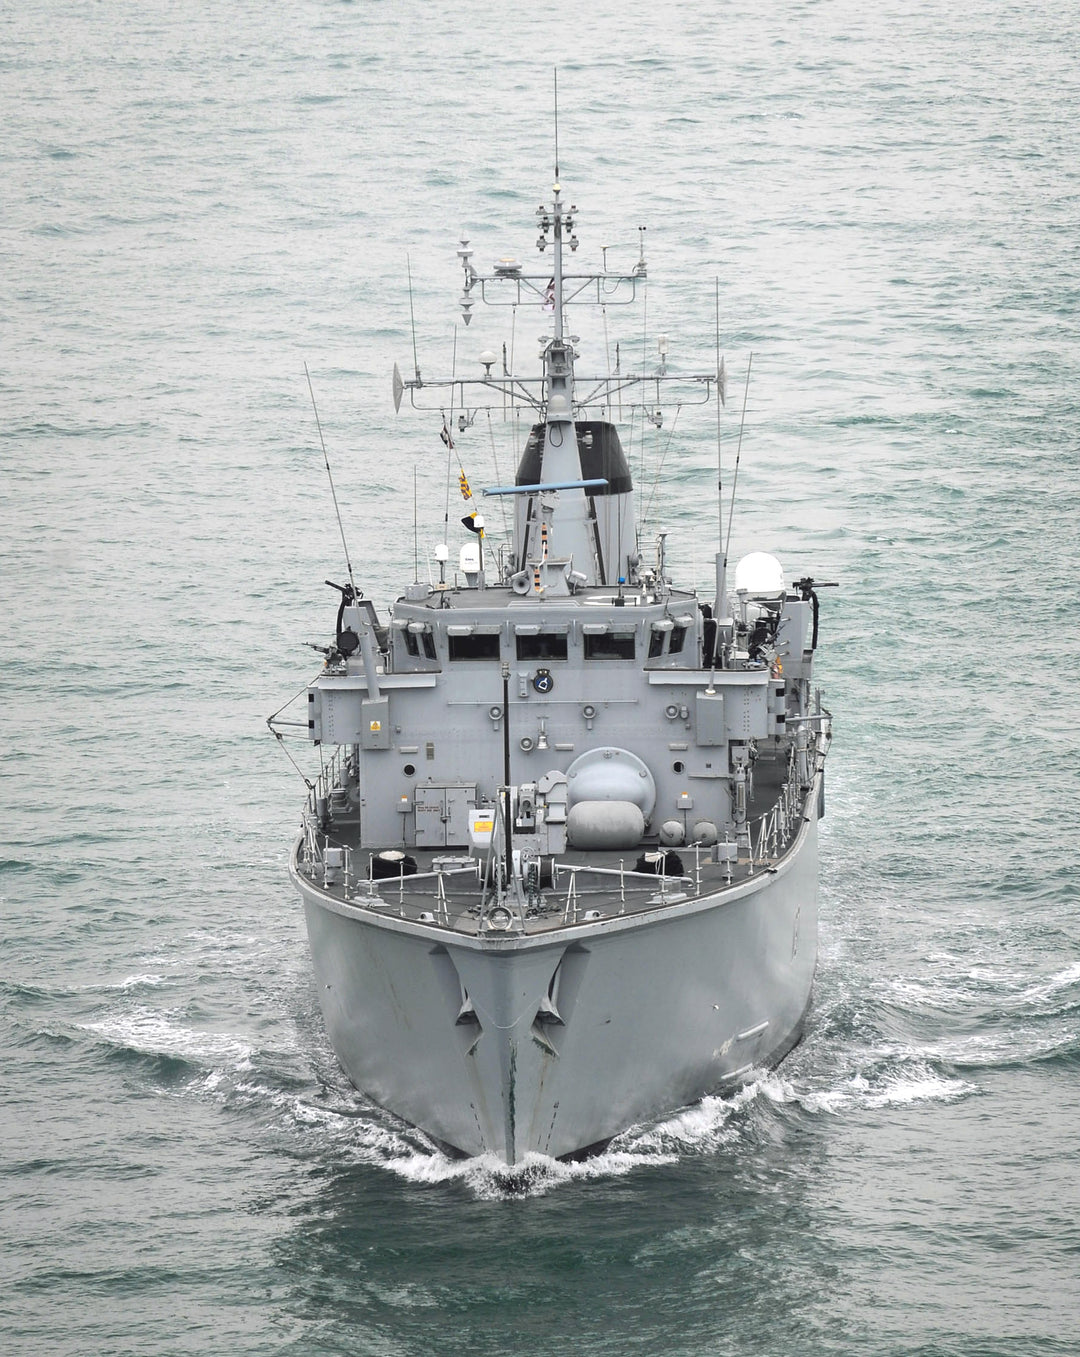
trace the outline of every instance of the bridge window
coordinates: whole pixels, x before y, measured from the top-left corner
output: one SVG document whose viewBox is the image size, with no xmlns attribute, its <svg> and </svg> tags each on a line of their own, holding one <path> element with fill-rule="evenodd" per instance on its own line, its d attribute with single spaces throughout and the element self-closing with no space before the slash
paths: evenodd
<svg viewBox="0 0 1080 1357">
<path fill-rule="evenodd" d="M 495 634 L 448 635 L 449 657 L 450 661 L 463 660 L 484 660 L 500 658 L 500 636 Z"/>
<path fill-rule="evenodd" d="M 566 634 L 559 634 L 541 632 L 537 634 L 520 634 L 516 636 L 516 652 L 518 660 L 566 660 L 568 655 L 568 640 Z"/>
<path fill-rule="evenodd" d="M 583 637 L 584 643 L 584 656 L 586 660 L 623 659 L 633 660 L 635 656 L 635 635 L 631 633 L 613 633 L 606 632 L 599 634 L 587 634 Z"/>
</svg>

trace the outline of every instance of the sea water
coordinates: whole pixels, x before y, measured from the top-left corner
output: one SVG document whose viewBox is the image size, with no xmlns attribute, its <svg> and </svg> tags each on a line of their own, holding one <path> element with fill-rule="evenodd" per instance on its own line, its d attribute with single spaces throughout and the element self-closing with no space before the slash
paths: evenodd
<svg viewBox="0 0 1080 1357">
<path fill-rule="evenodd" d="M 630 0 L 530 8 L 399 2 L 156 6 L 29 0 L 0 14 L 0 388 L 2 1071 L 0 1075 L 0 1334 L 5 1354 L 162 1354 L 826 1354 L 1026 1357 L 1080 1352 L 1080 924 L 1077 920 L 1078 249 L 1078 5 L 812 0 L 657 7 Z M 390 371 L 479 374 L 478 352 L 508 343 L 519 371 L 534 369 L 543 315 L 484 312 L 465 330 L 456 310 L 462 237 L 484 270 L 501 255 L 533 260 L 534 212 L 552 184 L 554 68 L 559 67 L 559 170 L 588 266 L 633 267 L 643 240 L 650 281 L 638 308 L 575 316 L 586 370 L 654 364 L 666 333 L 669 371 L 712 371 L 718 328 L 729 388 L 718 431 L 725 498 L 735 486 L 732 557 L 758 548 L 825 582 L 818 675 L 837 721 L 822 834 L 821 952 L 813 1015 L 802 1047 L 740 1092 L 628 1131 L 587 1163 L 455 1161 L 351 1089 L 327 1046 L 286 861 L 305 787 L 263 722 L 316 673 L 345 564 L 303 369 L 311 373 L 357 581 L 382 608 L 426 564 L 450 514 L 440 395 L 393 414 Z M 707 592 L 718 527 L 714 412 L 668 407 L 661 430 L 623 412 L 648 535 L 665 530 L 674 573 Z M 454 450 L 477 486 L 512 478 L 519 428 L 480 409 Z M 309 775 L 318 762 L 302 741 L 287 747 Z"/>
</svg>

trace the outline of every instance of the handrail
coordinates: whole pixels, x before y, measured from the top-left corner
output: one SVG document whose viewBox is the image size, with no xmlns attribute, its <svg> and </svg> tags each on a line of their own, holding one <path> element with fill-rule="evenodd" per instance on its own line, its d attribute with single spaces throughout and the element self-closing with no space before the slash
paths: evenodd
<svg viewBox="0 0 1080 1357">
<path fill-rule="evenodd" d="M 757 820 L 747 825 L 748 869 L 752 876 L 755 867 L 768 866 L 784 853 L 797 833 L 798 824 L 801 819 L 805 797 L 809 795 L 815 779 L 822 768 L 831 738 L 828 713 L 824 713 L 826 723 L 815 737 L 813 773 L 805 792 L 797 777 L 795 751 L 793 746 L 789 759 L 788 775 L 774 804 Z"/>
<path fill-rule="evenodd" d="M 801 780 L 794 746 L 790 754 L 787 776 L 773 805 L 754 821 L 746 823 L 738 839 L 745 844 L 746 857 L 742 859 L 749 877 L 758 869 L 771 868 L 794 842 L 806 813 L 807 803 L 832 741 L 829 714 L 823 711 L 823 726 L 812 741 L 809 782 Z M 699 896 L 702 890 L 700 844 L 685 845 L 695 851 L 694 871 L 671 876 L 627 869 L 621 860 L 618 867 L 604 867 L 587 863 L 553 862 L 553 886 L 559 887 L 558 878 L 564 872 L 569 879 L 556 897 L 561 895 L 563 923 L 579 923 L 580 902 L 578 875 L 616 878 L 621 914 L 627 912 L 628 894 L 659 893 L 662 903 L 688 886 Z M 346 749 L 340 745 L 324 766 L 309 795 L 309 807 L 303 823 L 303 847 L 307 874 L 314 878 L 325 859 L 325 848 L 332 846 L 322 814 L 332 790 L 340 785 L 338 781 Z M 397 890 L 399 906 L 403 909 L 406 883 L 413 886 L 434 880 L 435 916 L 447 926 L 450 921 L 445 877 L 476 876 L 482 883 L 490 878 L 479 860 L 475 865 L 445 868 L 381 879 L 380 885 Z M 374 881 L 357 881 L 352 870 L 352 851 L 345 843 L 345 896 L 349 900 L 349 887 L 365 886 L 370 894 L 379 894 Z M 481 925 L 486 911 L 481 900 Z"/>
</svg>

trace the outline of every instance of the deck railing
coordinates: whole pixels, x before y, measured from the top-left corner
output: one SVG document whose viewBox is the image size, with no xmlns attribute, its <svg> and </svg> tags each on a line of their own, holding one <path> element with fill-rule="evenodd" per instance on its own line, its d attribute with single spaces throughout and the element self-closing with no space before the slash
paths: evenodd
<svg viewBox="0 0 1080 1357">
<path fill-rule="evenodd" d="M 816 718 L 821 724 L 807 752 L 810 757 L 805 783 L 800 775 L 798 751 L 794 744 L 790 750 L 787 776 L 774 805 L 758 819 L 747 826 L 746 837 L 749 874 L 757 868 L 770 866 L 784 853 L 796 836 L 804 814 L 805 805 L 818 772 L 822 768 L 831 738 L 828 712 L 821 711 Z"/>
<path fill-rule="evenodd" d="M 729 863 L 725 882 L 731 884 L 735 866 L 744 865 L 747 875 L 773 867 L 794 842 L 806 812 L 806 802 L 828 748 L 830 734 L 827 722 L 811 743 L 809 765 L 800 766 L 793 747 L 785 779 L 772 807 L 737 833 L 737 846 L 729 840 L 719 846 L 729 851 L 718 859 L 712 846 L 695 843 L 681 846 L 680 852 L 694 852 L 694 870 L 671 875 L 627 870 L 624 863 L 612 867 L 554 862 L 553 893 L 564 924 L 589 921 L 595 911 L 585 907 L 592 891 L 579 892 L 579 876 L 613 878 L 611 888 L 619 893 L 619 915 L 650 906 L 675 903 L 702 894 L 702 866 L 719 861 Z M 375 881 L 370 858 L 366 877 L 355 870 L 360 853 L 347 845 L 333 842 L 326 830 L 335 792 L 342 795 L 340 781 L 346 750 L 340 746 L 326 763 L 309 794 L 308 814 L 304 817 L 304 843 L 301 867 L 313 882 L 326 886 L 342 884 L 345 899 L 353 903 L 393 904 L 379 890 L 396 893 L 399 912 L 406 917 L 406 897 L 424 882 L 432 889 L 434 907 L 427 919 L 450 926 L 450 915 L 445 878 L 475 877 L 479 888 L 491 879 L 491 866 L 480 863 L 438 865 L 433 871 L 394 874 Z M 481 927 L 486 919 L 487 892 L 482 890 Z"/>
</svg>

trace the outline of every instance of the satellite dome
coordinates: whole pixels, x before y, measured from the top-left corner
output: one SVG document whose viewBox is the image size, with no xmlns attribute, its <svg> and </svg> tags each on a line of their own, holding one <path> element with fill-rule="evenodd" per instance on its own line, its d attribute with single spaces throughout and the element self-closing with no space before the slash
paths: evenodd
<svg viewBox="0 0 1080 1357">
<path fill-rule="evenodd" d="M 785 593 L 785 585 L 783 568 L 779 560 L 770 554 L 763 552 L 753 552 L 744 557 L 738 562 L 735 572 L 735 592 L 744 592 L 753 598 L 779 598 Z"/>
</svg>

